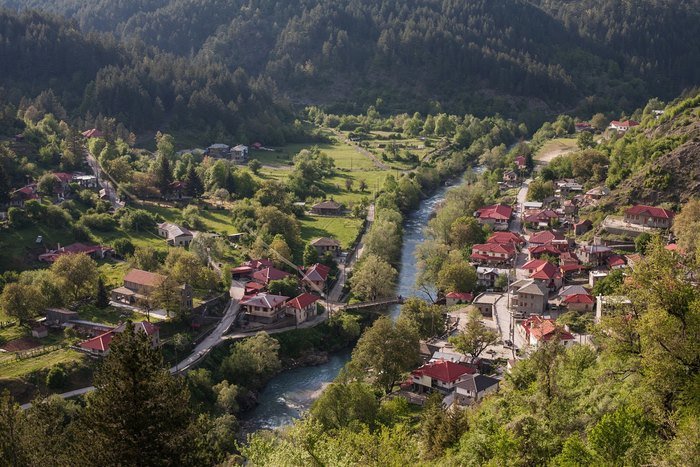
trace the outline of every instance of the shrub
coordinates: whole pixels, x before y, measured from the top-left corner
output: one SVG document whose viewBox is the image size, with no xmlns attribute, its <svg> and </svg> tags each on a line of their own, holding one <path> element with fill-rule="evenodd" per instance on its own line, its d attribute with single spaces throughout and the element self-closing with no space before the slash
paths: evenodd
<svg viewBox="0 0 700 467">
<path fill-rule="evenodd" d="M 46 379 L 46 384 L 48 388 L 55 389 L 61 389 L 66 383 L 67 375 L 63 367 L 59 366 L 54 366 L 48 373 Z"/>
<path fill-rule="evenodd" d="M 115 219 L 111 215 L 107 214 L 86 214 L 82 216 L 80 222 L 84 225 L 93 230 L 105 232 L 113 231 L 116 227 L 117 223 Z"/>
<path fill-rule="evenodd" d="M 156 221 L 153 215 L 147 211 L 139 209 L 134 210 L 129 210 L 121 217 L 120 222 L 121 227 L 127 230 L 136 231 L 144 231 L 152 229 L 155 227 Z"/>
</svg>

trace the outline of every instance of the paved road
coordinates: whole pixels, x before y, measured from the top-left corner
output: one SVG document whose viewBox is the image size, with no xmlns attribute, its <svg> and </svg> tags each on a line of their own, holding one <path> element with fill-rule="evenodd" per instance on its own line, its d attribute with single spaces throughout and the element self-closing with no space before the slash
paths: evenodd
<svg viewBox="0 0 700 467">
<path fill-rule="evenodd" d="M 525 340 L 518 324 L 516 323 L 511 323 L 511 316 L 508 307 L 508 298 L 507 294 L 503 294 L 501 299 L 496 302 L 494 309 L 494 318 L 500 331 L 502 336 L 502 340 L 510 340 L 511 325 L 515 324 L 515 329 L 513 342 L 514 342 L 516 348 L 523 348 L 525 344 Z"/>
<path fill-rule="evenodd" d="M 96 159 L 89 151 L 86 147 L 84 151 L 86 159 L 94 175 L 97 179 L 100 186 L 104 189 L 107 196 L 114 209 L 117 209 L 124 206 L 124 203 L 119 200 L 115 189 L 108 177 L 103 172 L 98 161 Z"/>
<path fill-rule="evenodd" d="M 222 338 L 232 325 L 236 319 L 240 310 L 239 302 L 235 300 L 231 300 L 228 305 L 225 315 L 213 331 L 200 342 L 189 356 L 170 369 L 170 373 L 175 373 L 185 371 L 205 357 L 213 347 L 223 342 Z"/>
</svg>

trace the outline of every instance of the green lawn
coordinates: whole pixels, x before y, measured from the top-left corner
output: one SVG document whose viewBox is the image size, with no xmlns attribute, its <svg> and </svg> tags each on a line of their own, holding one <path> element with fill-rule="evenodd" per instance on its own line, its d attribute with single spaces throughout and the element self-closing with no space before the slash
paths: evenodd
<svg viewBox="0 0 700 467">
<path fill-rule="evenodd" d="M 334 238 L 340 241 L 342 248 L 349 248 L 357 236 L 363 223 L 361 219 L 337 217 L 307 216 L 301 219 L 301 236 L 306 242 L 318 237 L 329 237 Z"/>
<path fill-rule="evenodd" d="M 128 265 L 126 262 L 106 261 L 98 261 L 98 269 L 103 278 L 108 289 L 117 287 L 122 284 L 124 276 L 128 270 Z"/>
<path fill-rule="evenodd" d="M 258 160 L 265 165 L 287 169 L 291 168 L 291 163 L 293 156 L 303 149 L 308 149 L 314 146 L 318 147 L 329 156 L 334 159 L 336 167 L 340 169 L 357 170 L 372 168 L 376 167 L 371 158 L 361 152 L 354 146 L 340 142 L 334 142 L 332 143 L 307 143 L 289 144 L 277 149 L 275 152 L 265 151 L 255 151 L 251 152 L 251 157 Z"/>
<path fill-rule="evenodd" d="M 21 360 L 16 360 L 14 355 L 0 357 L 0 376 L 4 379 L 19 378 L 36 371 L 48 369 L 59 364 L 67 364 L 84 361 L 87 357 L 85 354 L 71 349 L 61 349 L 52 352 L 34 357 Z"/>
</svg>

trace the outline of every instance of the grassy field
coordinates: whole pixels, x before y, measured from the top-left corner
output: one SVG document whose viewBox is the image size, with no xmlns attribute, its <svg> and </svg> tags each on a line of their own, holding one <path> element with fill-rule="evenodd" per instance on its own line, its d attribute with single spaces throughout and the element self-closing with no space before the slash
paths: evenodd
<svg viewBox="0 0 700 467">
<path fill-rule="evenodd" d="M 363 221 L 360 219 L 336 217 L 306 216 L 301 221 L 301 235 L 304 240 L 309 240 L 319 237 L 329 237 L 337 239 L 340 242 L 343 249 L 349 248 L 357 236 L 362 225 Z"/>
<path fill-rule="evenodd" d="M 71 349 L 61 349 L 35 357 L 18 360 L 15 359 L 14 355 L 0 357 L 0 374 L 3 379 L 15 378 L 19 378 L 33 372 L 48 369 L 59 364 L 68 364 L 82 361 L 87 358 L 85 354 L 79 352 Z"/>
<path fill-rule="evenodd" d="M 337 168 L 350 170 L 374 168 L 375 164 L 367 155 L 363 154 L 354 147 L 350 145 L 339 142 L 332 143 L 290 144 L 283 147 L 279 148 L 274 152 L 266 151 L 255 151 L 251 152 L 251 157 L 258 160 L 263 164 L 269 166 L 287 170 L 291 169 L 291 162 L 293 158 L 299 151 L 316 146 L 322 151 L 334 159 Z"/>
<path fill-rule="evenodd" d="M 572 138 L 558 138 L 547 141 L 534 156 L 534 159 L 537 163 L 544 164 L 551 162 L 555 157 L 577 150 L 577 142 L 576 138 Z"/>
</svg>

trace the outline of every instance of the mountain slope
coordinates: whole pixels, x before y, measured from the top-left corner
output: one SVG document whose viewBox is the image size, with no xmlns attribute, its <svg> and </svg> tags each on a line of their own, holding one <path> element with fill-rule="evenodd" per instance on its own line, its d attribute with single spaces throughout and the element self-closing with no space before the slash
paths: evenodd
<svg viewBox="0 0 700 467">
<path fill-rule="evenodd" d="M 284 142 L 290 128 L 286 123 L 291 115 L 282 100 L 276 98 L 274 86 L 264 80 L 252 79 L 243 71 L 233 71 L 214 61 L 198 60 L 196 64 L 185 58 L 137 45 L 125 46 L 105 35 L 82 33 L 75 24 L 64 19 L 34 12 L 16 14 L 0 10 L 0 63 L 4 64 L 0 78 L 0 96 L 18 104 L 24 98 L 23 106 L 32 105 L 58 114 L 62 119 L 65 112 L 47 108 L 41 103 L 59 101 L 71 116 L 84 117 L 102 115 L 115 118 L 134 131 L 157 129 L 184 130 L 198 133 L 202 139 L 230 136 L 243 141 L 263 138 L 271 144 Z"/>
<path fill-rule="evenodd" d="M 611 210 L 634 203 L 654 205 L 667 204 L 671 206 L 678 206 L 692 198 L 700 196 L 700 93 L 694 97 L 680 100 L 667 107 L 658 121 L 651 116 L 646 117 L 641 130 L 632 135 L 627 135 L 617 143 L 618 153 L 633 147 L 631 152 L 644 153 L 648 158 L 646 164 L 639 169 L 633 171 L 619 183 L 601 205 L 604 210 Z"/>
<path fill-rule="evenodd" d="M 0 4 L 13 8 L 42 8 L 74 18 L 84 30 L 110 32 L 127 41 L 135 39 L 179 55 L 220 61 L 231 69 L 244 68 L 249 74 L 270 76 L 298 102 L 334 105 L 341 110 L 362 110 L 380 96 L 390 110 L 414 110 L 420 102 L 437 101 L 447 110 L 496 111 L 516 115 L 529 108 L 557 110 L 577 108 L 583 112 L 629 108 L 646 100 L 650 94 L 669 97 L 700 81 L 700 13 L 697 0 L 641 0 L 637 2 L 540 0 L 469 1 L 455 0 L 340 0 L 332 2 L 320 0 L 96 0 L 0 0 Z"/>
</svg>

